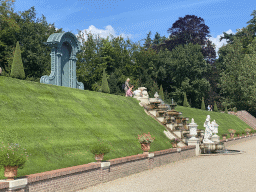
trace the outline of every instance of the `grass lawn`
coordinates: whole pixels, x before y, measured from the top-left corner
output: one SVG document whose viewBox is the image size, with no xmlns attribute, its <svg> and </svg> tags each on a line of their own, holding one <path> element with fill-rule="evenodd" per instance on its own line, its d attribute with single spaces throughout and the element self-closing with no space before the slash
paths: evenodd
<svg viewBox="0 0 256 192">
<path fill-rule="evenodd" d="M 95 162 L 94 156 L 89 152 L 89 146 L 101 140 L 109 144 L 111 148 L 111 152 L 104 156 L 104 160 L 133 155 L 138 154 L 143 152 L 137 138 L 139 134 L 150 132 L 155 139 L 151 146 L 151 151 L 155 151 L 170 148 L 171 144 L 162 131 L 166 129 L 152 118 L 145 113 L 138 100 L 126 97 L 90 91 L 37 83 L 0 76 L 0 142 L 17 143 L 30 154 L 24 168 L 18 170 L 18 177 L 20 176 L 68 167 Z M 0 171 L 0 179 L 5 179 L 3 168 Z"/>
<path fill-rule="evenodd" d="M 89 146 L 101 140 L 109 144 L 111 148 L 111 152 L 104 156 L 104 160 L 133 155 L 141 153 L 140 145 L 137 139 L 138 134 L 150 132 L 155 139 L 151 146 L 150 151 L 154 151 L 166 149 L 171 147 L 170 142 L 163 132 L 165 128 L 152 118 L 146 114 L 136 99 L 85 90 L 81 90 L 64 87 L 43 84 L 21 80 L 0 76 L 0 142 L 17 143 L 30 154 L 24 168 L 18 170 L 18 177 L 30 174 L 95 162 L 94 156 L 89 152 Z M 179 106 L 175 109 L 182 112 L 184 117 L 194 118 L 200 129 L 203 129 L 203 124 L 207 114 L 211 115 L 212 121 L 214 118 L 219 125 L 219 135 L 225 132 L 230 128 L 238 130 L 243 130 L 249 126 L 244 123 L 235 116 L 189 108 L 185 108 Z M 0 179 L 5 179 L 3 168 L 0 171 Z"/>
</svg>

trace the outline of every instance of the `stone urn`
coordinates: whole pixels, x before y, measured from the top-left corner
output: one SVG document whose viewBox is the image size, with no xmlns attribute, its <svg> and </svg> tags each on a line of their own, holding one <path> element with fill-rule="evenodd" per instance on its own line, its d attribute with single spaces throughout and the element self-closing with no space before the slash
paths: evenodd
<svg viewBox="0 0 256 192">
<path fill-rule="evenodd" d="M 4 172 L 4 176 L 7 177 L 7 181 L 10 180 L 14 180 L 14 177 L 17 176 L 17 172 L 18 166 L 5 166 L 4 169 L 5 169 Z"/>
<path fill-rule="evenodd" d="M 175 148 L 177 148 L 177 143 L 175 141 L 173 144 L 172 142 L 172 147 Z"/>
<path fill-rule="evenodd" d="M 97 162 L 101 162 L 103 160 L 104 154 L 95 154 L 95 159 Z"/>
<path fill-rule="evenodd" d="M 150 149 L 150 143 L 141 143 L 141 148 L 144 152 L 148 153 Z"/>
</svg>

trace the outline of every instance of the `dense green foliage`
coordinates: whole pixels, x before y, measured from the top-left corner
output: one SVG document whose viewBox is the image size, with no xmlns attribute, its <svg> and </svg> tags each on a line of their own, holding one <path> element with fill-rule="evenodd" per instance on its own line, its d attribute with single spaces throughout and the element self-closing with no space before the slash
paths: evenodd
<svg viewBox="0 0 256 192">
<path fill-rule="evenodd" d="M 111 149 L 110 149 L 108 145 L 101 142 L 98 142 L 94 144 L 95 145 L 90 146 L 90 152 L 94 154 L 95 155 L 103 154 L 105 155 L 110 152 Z"/>
<path fill-rule="evenodd" d="M 21 55 L 20 46 L 18 41 L 16 44 L 16 46 L 14 54 L 13 62 L 11 70 L 11 77 L 16 78 L 23 79 L 25 78 L 25 74 L 22 60 Z"/>
</svg>

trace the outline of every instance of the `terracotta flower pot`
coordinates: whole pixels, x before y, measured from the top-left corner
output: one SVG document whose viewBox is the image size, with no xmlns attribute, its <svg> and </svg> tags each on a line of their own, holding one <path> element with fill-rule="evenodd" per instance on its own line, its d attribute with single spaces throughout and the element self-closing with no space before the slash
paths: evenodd
<svg viewBox="0 0 256 192">
<path fill-rule="evenodd" d="M 141 143 L 141 147 L 144 152 L 149 152 L 150 148 L 150 143 Z"/>
<path fill-rule="evenodd" d="M 226 139 L 226 136 L 223 136 L 223 139 Z"/>
<path fill-rule="evenodd" d="M 5 167 L 4 176 L 7 177 L 7 180 L 14 180 L 14 177 L 17 176 L 17 172 L 18 166 L 5 166 L 4 169 Z"/>
<path fill-rule="evenodd" d="M 173 142 L 175 143 L 172 143 L 172 147 L 175 148 L 177 148 L 177 143 Z"/>
<path fill-rule="evenodd" d="M 95 159 L 97 162 L 101 162 L 103 160 L 104 154 L 97 154 L 95 155 Z"/>
<path fill-rule="evenodd" d="M 233 138 L 234 137 L 234 133 L 230 133 L 230 137 Z"/>
</svg>

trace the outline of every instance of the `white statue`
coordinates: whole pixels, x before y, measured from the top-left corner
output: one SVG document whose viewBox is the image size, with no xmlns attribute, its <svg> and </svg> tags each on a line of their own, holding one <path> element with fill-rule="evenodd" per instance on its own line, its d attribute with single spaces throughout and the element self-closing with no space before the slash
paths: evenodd
<svg viewBox="0 0 256 192">
<path fill-rule="evenodd" d="M 210 138 L 212 135 L 214 127 L 212 127 L 212 124 L 210 122 L 210 115 L 207 115 L 205 123 L 204 122 L 205 132 L 203 142 L 204 143 L 214 143 L 214 142 L 210 140 Z"/>
</svg>

